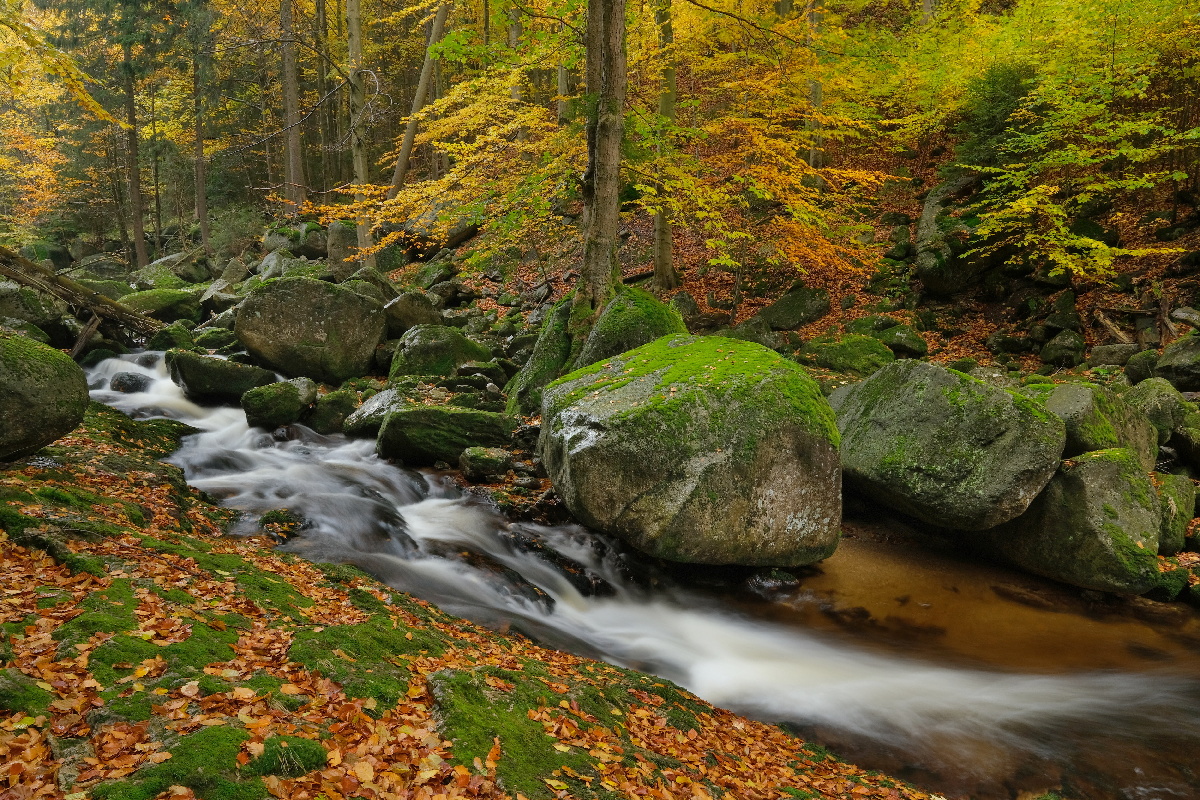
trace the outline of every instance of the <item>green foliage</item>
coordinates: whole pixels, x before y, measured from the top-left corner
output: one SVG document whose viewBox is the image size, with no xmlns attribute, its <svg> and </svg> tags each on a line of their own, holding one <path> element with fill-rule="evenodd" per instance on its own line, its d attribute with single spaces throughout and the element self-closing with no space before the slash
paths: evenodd
<svg viewBox="0 0 1200 800">
<path fill-rule="evenodd" d="M 956 126 L 956 132 L 963 137 L 956 149 L 956 159 L 962 163 L 986 166 L 995 166 L 1005 161 L 1008 155 L 1005 146 L 1012 123 L 1010 118 L 1035 86 L 1036 71 L 1032 65 L 1021 63 L 996 63 L 981 75 L 968 82 L 960 113 L 961 118 Z"/>
</svg>

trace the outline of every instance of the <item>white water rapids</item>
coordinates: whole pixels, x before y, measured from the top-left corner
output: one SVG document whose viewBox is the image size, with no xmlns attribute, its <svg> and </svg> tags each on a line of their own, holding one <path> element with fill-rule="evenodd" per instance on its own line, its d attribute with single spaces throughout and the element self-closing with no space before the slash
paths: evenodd
<svg viewBox="0 0 1200 800">
<path fill-rule="evenodd" d="M 1070 760 L 1078 739 L 1103 730 L 1116 747 L 1166 725 L 1193 743 L 1200 742 L 1200 693 L 1192 680 L 1168 674 L 1119 672 L 1043 675 L 958 668 L 866 650 L 842 639 L 757 620 L 721 607 L 720 601 L 667 580 L 652 588 L 628 578 L 628 564 L 581 527 L 513 523 L 434 478 L 394 466 L 374 456 L 372 441 L 320 436 L 305 429 L 292 441 L 277 441 L 268 432 L 249 428 L 240 408 L 206 408 L 188 401 L 168 378 L 159 354 L 146 353 L 105 361 L 89 373 L 94 398 L 135 416 L 168 416 L 200 429 L 168 460 L 185 469 L 190 484 L 253 516 L 285 507 L 312 524 L 285 546 L 314 559 L 353 563 L 397 588 L 425 598 L 454 613 L 488 624 L 509 623 L 548 643 L 669 678 L 711 703 L 763 719 L 843 732 L 917 764 L 986 771 L 1020 753 L 1039 761 Z M 513 543 L 533 539 L 583 568 L 607 591 L 585 594 L 549 559 Z M 1123 784 L 1120 796 L 1141 798 L 1195 796 L 1187 786 Z M 145 391 L 124 395 L 108 387 L 117 372 L 135 372 L 151 379 Z M 463 550 L 485 556 L 491 570 L 456 555 Z"/>
</svg>

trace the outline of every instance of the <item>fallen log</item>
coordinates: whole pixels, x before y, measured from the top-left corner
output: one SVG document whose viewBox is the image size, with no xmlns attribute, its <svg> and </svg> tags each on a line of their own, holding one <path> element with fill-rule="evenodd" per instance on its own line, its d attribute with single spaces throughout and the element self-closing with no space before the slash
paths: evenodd
<svg viewBox="0 0 1200 800">
<path fill-rule="evenodd" d="M 163 322 L 146 316 L 64 276 L 59 275 L 0 245 L 0 276 L 13 280 L 23 285 L 59 298 L 78 311 L 88 311 L 98 317 L 143 335 L 150 336 L 167 326 Z"/>
</svg>

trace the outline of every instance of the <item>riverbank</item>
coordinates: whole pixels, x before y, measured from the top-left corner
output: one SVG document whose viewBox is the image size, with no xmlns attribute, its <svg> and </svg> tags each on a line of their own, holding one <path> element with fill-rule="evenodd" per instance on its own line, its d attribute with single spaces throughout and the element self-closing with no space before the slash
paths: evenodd
<svg viewBox="0 0 1200 800">
<path fill-rule="evenodd" d="M 270 533 L 282 534 L 288 521 L 266 522 L 263 538 L 223 538 L 234 515 L 186 485 L 178 468 L 156 461 L 174 449 L 186 426 L 167 421 L 134 421 L 94 403 L 80 429 L 0 474 L 0 549 L 7 588 L 2 602 L 5 667 L 0 679 L 0 756 L 8 765 L 8 784 L 32 795 L 112 798 L 191 797 L 213 798 L 310 797 L 728 797 L 929 798 L 930 793 L 851 765 L 779 729 L 715 708 L 662 679 L 539 647 L 521 635 L 497 633 L 449 616 L 350 567 L 314 564 L 270 549 Z"/>
</svg>

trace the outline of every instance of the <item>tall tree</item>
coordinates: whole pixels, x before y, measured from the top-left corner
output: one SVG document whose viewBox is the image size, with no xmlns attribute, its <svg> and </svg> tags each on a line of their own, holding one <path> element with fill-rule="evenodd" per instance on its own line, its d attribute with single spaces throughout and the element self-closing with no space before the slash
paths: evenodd
<svg viewBox="0 0 1200 800">
<path fill-rule="evenodd" d="M 289 214 L 296 214 L 305 201 L 307 195 L 303 166 L 303 155 L 301 139 L 301 118 L 299 106 L 299 79 L 296 52 L 296 38 L 293 14 L 293 0 L 280 0 L 280 19 L 282 62 L 281 84 L 283 97 L 285 134 L 284 141 L 284 194 Z"/>
<path fill-rule="evenodd" d="M 363 63 L 363 42 L 361 9 L 360 0 L 347 0 L 345 5 L 348 54 L 348 71 L 350 86 L 350 133 L 355 185 L 360 187 L 370 185 L 370 179 L 366 122 L 366 104 L 365 69 Z M 374 245 L 369 224 L 360 211 L 357 223 L 357 236 L 359 249 L 368 252 Z M 356 192 L 355 200 L 360 203 L 366 200 L 366 196 L 361 189 Z M 369 266 L 374 266 L 374 256 L 364 258 Z"/>
<path fill-rule="evenodd" d="M 661 70 L 658 109 L 660 125 L 665 129 L 659 132 L 658 150 L 660 159 L 665 153 L 670 127 L 674 126 L 676 119 L 677 96 L 673 25 L 671 0 L 659 0 L 655 10 L 655 18 L 659 33 L 659 44 L 662 54 L 663 64 Z M 654 286 L 661 292 L 672 290 L 680 285 L 679 275 L 674 265 L 673 252 L 673 230 L 668 210 L 661 206 L 654 214 Z M 660 198 L 666 192 L 665 185 L 660 181 L 657 187 Z"/>
<path fill-rule="evenodd" d="M 452 3 L 448 0 L 439 4 L 432 22 L 424 59 L 414 94 L 410 115 L 406 124 L 404 136 L 393 173 L 390 187 L 387 195 L 389 199 L 394 198 L 402 186 L 407 175 L 418 125 L 417 115 L 425 105 L 433 75 L 435 59 L 433 49 L 443 36 L 446 22 Z"/>
<path fill-rule="evenodd" d="M 625 41 L 625 0 L 589 0 L 585 32 L 585 75 L 588 98 L 587 139 L 588 163 L 582 184 L 584 233 L 581 273 L 573 303 L 576 318 L 595 318 L 613 295 L 620 280 L 619 247 L 619 220 L 621 173 L 621 145 L 624 133 L 623 109 L 627 87 L 627 71 Z"/>
</svg>

